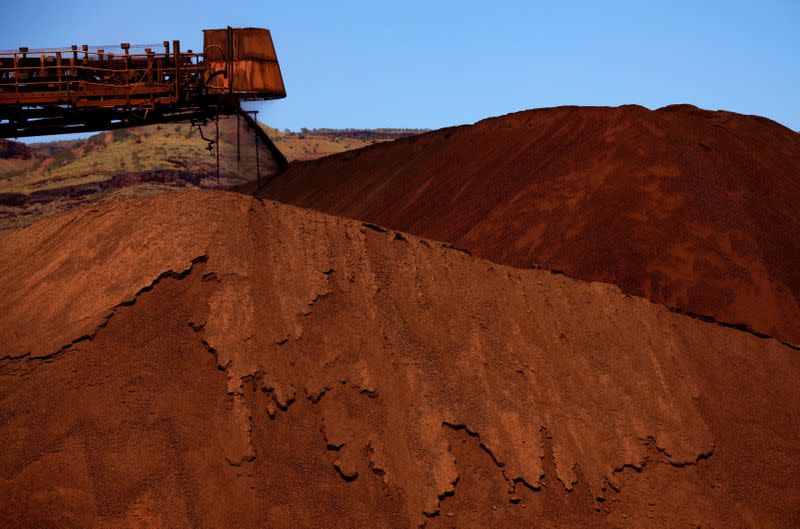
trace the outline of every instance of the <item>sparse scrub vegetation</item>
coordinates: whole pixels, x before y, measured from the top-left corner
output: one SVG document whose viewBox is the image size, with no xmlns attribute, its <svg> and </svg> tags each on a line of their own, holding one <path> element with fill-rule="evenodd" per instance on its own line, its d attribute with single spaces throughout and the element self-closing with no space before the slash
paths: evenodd
<svg viewBox="0 0 800 529">
<path fill-rule="evenodd" d="M 32 144 L 36 160 L 22 161 L 0 160 L 1 192 L 28 192 L 83 184 L 108 180 L 121 171 L 148 172 L 180 169 L 189 173 L 209 174 L 215 172 L 215 150 L 209 151 L 207 142 L 202 139 L 196 128 L 187 123 L 181 123 L 128 129 L 119 129 L 94 135 L 86 139 Z M 260 124 L 288 159 L 311 159 L 369 145 L 387 139 L 387 132 L 405 135 L 413 131 L 384 129 L 375 133 L 364 131 L 302 128 L 300 132 L 282 131 Z M 240 137 L 241 161 L 236 163 L 236 122 L 235 118 L 220 119 L 221 159 L 221 173 L 247 176 L 254 171 L 253 148 L 253 133 L 240 121 Z M 202 132 L 208 138 L 214 138 L 216 123 L 210 122 L 202 126 Z"/>
</svg>

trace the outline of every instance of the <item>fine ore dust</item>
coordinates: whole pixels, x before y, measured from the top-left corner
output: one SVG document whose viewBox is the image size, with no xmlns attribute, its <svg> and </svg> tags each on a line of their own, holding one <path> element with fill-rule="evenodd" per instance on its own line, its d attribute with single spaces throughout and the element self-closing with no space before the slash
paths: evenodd
<svg viewBox="0 0 800 529">
<path fill-rule="evenodd" d="M 800 439 L 795 411 L 800 409 L 800 354 L 774 339 L 676 313 L 630 292 L 743 321 L 789 338 L 794 305 L 784 301 L 784 319 L 767 310 L 783 284 L 783 300 L 796 299 L 796 255 L 754 251 L 795 233 L 796 215 L 781 235 L 766 225 L 788 214 L 777 189 L 772 207 L 757 208 L 758 195 L 734 174 L 710 168 L 731 155 L 723 141 L 752 146 L 752 135 L 736 128 L 754 118 L 676 111 L 564 109 L 522 114 L 386 145 L 318 163 L 320 167 L 340 167 L 341 204 L 321 190 L 296 201 L 350 211 L 455 242 L 482 256 L 521 266 L 530 255 L 592 280 L 606 268 L 620 287 L 486 261 L 430 239 L 234 193 L 193 191 L 118 201 L 62 214 L 0 237 L 0 516 L 6 528 L 504 527 L 586 528 L 639 527 L 800 527 Z M 768 159 L 773 151 L 797 149 L 797 141 L 769 142 L 785 133 L 774 124 L 757 122 L 752 127 L 765 154 L 744 150 L 752 166 L 790 164 Z M 773 290 L 741 294 L 711 269 L 738 266 L 750 282 L 767 281 Z M 393 155 L 397 163 L 368 183 L 355 161 Z M 690 188 L 713 184 L 724 190 L 703 217 L 694 210 L 704 205 Z M 640 193 L 624 193 L 621 179 L 649 158 Z M 696 171 L 690 186 L 671 151 L 680 141 Z M 463 173 L 459 184 L 441 174 L 467 148 L 479 159 L 456 164 Z M 292 169 L 299 181 L 313 182 L 313 164 Z M 710 268 L 695 275 L 666 275 L 702 262 Z M 672 130 L 694 122 L 695 145 Z M 644 135 L 654 140 L 638 151 L 625 138 Z M 564 169 L 564 157 L 600 150 Z M 613 212 L 627 220 L 612 227 L 598 228 Z M 680 261 L 661 260 L 685 239 Z M 733 200 L 743 205 L 741 217 L 728 218 Z M 289 193 L 289 177 L 267 192 Z M 635 257 L 635 273 L 628 283 L 627 259 Z M 762 180 L 776 184 L 778 173 L 763 171 Z M 718 258 L 730 251 L 753 261 Z M 569 135 L 556 149 L 549 136 Z M 729 300 L 715 312 L 705 302 Z M 724 128 L 709 140 L 705 126 Z M 746 312 L 744 301 L 765 303 Z M 498 137 L 518 138 L 500 147 Z M 691 294 L 707 284 L 706 297 Z M 797 193 L 797 181 L 781 188 Z M 374 197 L 359 190 L 375 185 Z"/>
</svg>

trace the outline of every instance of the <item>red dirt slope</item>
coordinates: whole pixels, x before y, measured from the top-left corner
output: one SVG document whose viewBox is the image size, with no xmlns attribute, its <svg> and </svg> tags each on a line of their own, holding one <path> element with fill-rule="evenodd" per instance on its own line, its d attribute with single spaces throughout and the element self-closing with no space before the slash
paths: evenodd
<svg viewBox="0 0 800 529">
<path fill-rule="evenodd" d="M 683 316 L 604 284 L 584 283 L 540 270 L 521 270 L 499 265 L 407 235 L 371 228 L 356 222 L 229 193 L 183 192 L 111 203 L 71 212 L 0 237 L 0 515 L 4 528 L 151 527 L 567 527 L 797 527 L 800 523 L 800 426 L 793 410 L 800 409 L 800 355 L 778 342 Z"/>
<path fill-rule="evenodd" d="M 742 323 L 763 333 L 800 344 L 800 144 L 799 134 L 766 119 L 727 112 L 708 112 L 684 104 L 653 111 L 635 105 L 616 108 L 566 107 L 521 112 L 313 161 L 293 164 L 289 171 L 271 183 L 260 196 L 370 222 L 453 243 L 485 258 L 519 267 L 538 264 L 550 269 L 562 269 L 571 277 L 615 283 L 628 293 L 732 323 Z"/>
</svg>

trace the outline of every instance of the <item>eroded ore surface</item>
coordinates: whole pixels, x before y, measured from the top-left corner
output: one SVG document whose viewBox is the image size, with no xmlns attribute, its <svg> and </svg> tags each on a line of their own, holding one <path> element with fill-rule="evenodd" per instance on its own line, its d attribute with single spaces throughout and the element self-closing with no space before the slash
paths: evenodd
<svg viewBox="0 0 800 529">
<path fill-rule="evenodd" d="M 432 241 L 307 210 L 228 193 L 182 192 L 70 212 L 0 237 L 0 514 L 4 527 L 712 527 L 794 527 L 800 524 L 800 430 L 793 410 L 800 409 L 799 352 L 775 341 L 681 315 L 605 284 L 580 282 L 545 270 L 522 270 L 484 261 Z"/>
<path fill-rule="evenodd" d="M 684 104 L 652 111 L 634 104 L 621 107 L 563 107 L 525 111 L 485 120 L 470 126 L 450 128 L 309 162 L 297 163 L 266 187 L 260 196 L 369 222 L 455 244 L 481 257 L 519 267 L 541 266 L 565 271 L 570 277 L 615 284 L 628 293 L 800 344 L 800 198 L 800 134 L 769 120 L 727 112 L 709 112 Z"/>
</svg>

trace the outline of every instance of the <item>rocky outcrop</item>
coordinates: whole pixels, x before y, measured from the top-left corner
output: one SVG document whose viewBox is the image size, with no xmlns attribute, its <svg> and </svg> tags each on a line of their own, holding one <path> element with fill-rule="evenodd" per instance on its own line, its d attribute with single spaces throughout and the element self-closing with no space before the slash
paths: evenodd
<svg viewBox="0 0 800 529">
<path fill-rule="evenodd" d="M 32 158 L 33 154 L 32 150 L 24 143 L 17 142 L 4 139 L 0 139 L 0 159 L 16 159 L 29 160 Z"/>
</svg>

